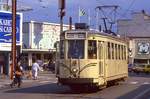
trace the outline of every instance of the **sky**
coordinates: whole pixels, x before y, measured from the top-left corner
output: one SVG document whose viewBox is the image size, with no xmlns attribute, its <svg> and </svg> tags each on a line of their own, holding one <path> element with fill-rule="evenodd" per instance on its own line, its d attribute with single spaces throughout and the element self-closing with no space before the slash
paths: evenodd
<svg viewBox="0 0 150 99">
<path fill-rule="evenodd" d="M 148 0 L 66 0 L 66 6 L 65 10 L 66 14 L 64 18 L 64 23 L 67 24 L 68 24 L 69 20 L 70 15 L 71 16 L 73 20 L 73 23 L 75 23 L 79 21 L 79 7 L 85 11 L 85 15 L 80 17 L 80 22 L 84 22 L 88 23 L 90 22 L 90 26 L 93 27 L 97 27 L 94 25 L 102 23 L 101 22 L 101 17 L 105 17 L 103 15 L 110 17 L 108 18 L 116 16 L 115 19 L 126 19 L 131 18 L 131 13 L 134 12 L 141 12 L 139 11 L 144 10 L 148 13 L 150 13 L 150 5 L 149 7 L 150 1 Z M 33 10 L 31 11 L 23 11 L 24 21 L 31 21 L 29 20 L 44 22 L 59 23 L 59 19 L 58 15 L 59 11 L 58 6 L 58 0 L 17 0 L 18 4 L 19 5 L 32 7 Z M 98 6 L 102 6 L 105 5 L 117 5 L 118 7 L 115 14 L 114 13 L 112 9 L 114 8 L 112 8 L 106 9 L 108 8 L 104 8 L 103 11 L 94 9 Z M 98 19 L 96 18 L 97 14 L 97 12 L 99 16 Z M 89 20 L 90 17 L 90 21 Z"/>
</svg>

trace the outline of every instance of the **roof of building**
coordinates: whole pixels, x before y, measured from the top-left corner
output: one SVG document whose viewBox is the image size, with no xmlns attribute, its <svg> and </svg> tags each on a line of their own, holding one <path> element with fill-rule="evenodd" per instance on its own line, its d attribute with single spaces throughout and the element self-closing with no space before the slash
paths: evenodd
<svg viewBox="0 0 150 99">
<path fill-rule="evenodd" d="M 35 21 L 31 20 L 32 21 L 24 21 L 24 23 L 31 23 L 44 24 L 53 25 L 60 26 L 60 24 L 58 23 L 44 22 Z M 70 25 L 66 24 L 64 24 L 62 25 L 68 27 Z"/>
<path fill-rule="evenodd" d="M 150 15 L 146 14 L 148 13 L 142 12 L 135 12 L 131 15 L 133 16 L 132 19 L 120 20 L 118 20 L 118 32 L 119 34 L 123 34 L 129 37 L 150 37 Z"/>
</svg>

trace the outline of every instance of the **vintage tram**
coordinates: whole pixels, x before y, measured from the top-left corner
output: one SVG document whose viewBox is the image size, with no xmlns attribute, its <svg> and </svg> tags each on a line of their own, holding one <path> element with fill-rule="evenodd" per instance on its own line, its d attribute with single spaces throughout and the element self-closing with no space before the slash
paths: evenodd
<svg viewBox="0 0 150 99">
<path fill-rule="evenodd" d="M 73 88 L 77 86 L 82 86 L 97 87 L 101 88 L 105 86 L 107 86 L 108 82 L 117 82 L 121 80 L 123 80 L 128 77 L 127 56 L 127 45 L 126 41 L 121 39 L 121 38 L 107 33 L 99 32 L 93 30 L 83 29 L 76 29 L 74 30 L 68 30 L 63 32 L 60 36 L 59 51 L 58 49 L 56 50 L 60 53 L 57 54 L 56 67 L 55 71 L 58 78 L 58 83 L 62 84 L 63 85 L 67 85 Z"/>
</svg>

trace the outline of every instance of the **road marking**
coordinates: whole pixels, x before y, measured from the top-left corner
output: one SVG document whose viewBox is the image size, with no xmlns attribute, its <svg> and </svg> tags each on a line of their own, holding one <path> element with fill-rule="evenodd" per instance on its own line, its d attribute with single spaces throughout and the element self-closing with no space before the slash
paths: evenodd
<svg viewBox="0 0 150 99">
<path fill-rule="evenodd" d="M 130 84 L 134 84 L 132 85 L 139 83 L 136 81 L 132 81 L 134 82 L 130 82 Z"/>
<path fill-rule="evenodd" d="M 47 83 L 51 81 L 49 81 L 40 81 L 40 83 Z"/>
<path fill-rule="evenodd" d="M 0 89 L 1 88 L 4 86 L 0 85 Z"/>
<path fill-rule="evenodd" d="M 150 84 L 150 82 L 142 82 L 144 83 L 140 82 L 142 83 L 135 81 L 131 81 L 133 82 L 129 82 L 129 84 L 136 85 L 134 84 L 146 85 Z"/>
<path fill-rule="evenodd" d="M 40 81 L 39 83 L 43 84 L 44 83 L 56 83 L 56 81 Z"/>
<path fill-rule="evenodd" d="M 146 94 L 146 93 L 150 91 L 150 88 L 144 91 L 140 94 L 139 94 L 132 99 L 140 99 L 140 97 L 141 97 Z"/>
<path fill-rule="evenodd" d="M 149 82 L 145 82 L 142 84 L 147 85 L 145 84 L 150 84 Z"/>
</svg>

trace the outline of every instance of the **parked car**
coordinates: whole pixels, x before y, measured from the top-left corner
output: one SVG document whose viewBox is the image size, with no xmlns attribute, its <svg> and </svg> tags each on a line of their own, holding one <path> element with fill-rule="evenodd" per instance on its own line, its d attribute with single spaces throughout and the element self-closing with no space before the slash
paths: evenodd
<svg viewBox="0 0 150 99">
<path fill-rule="evenodd" d="M 128 72 L 132 72 L 134 67 L 133 64 L 129 64 L 128 67 Z"/>
<path fill-rule="evenodd" d="M 51 70 L 49 71 L 55 71 L 55 61 L 53 61 L 55 60 L 43 63 L 42 67 L 43 67 L 44 70 L 49 70 L 47 71 Z"/>
<path fill-rule="evenodd" d="M 150 65 L 145 65 L 144 68 L 144 73 L 148 74 L 149 72 L 150 74 Z"/>
<path fill-rule="evenodd" d="M 138 74 L 144 72 L 144 66 L 146 65 L 135 65 L 132 69 L 132 71 Z"/>
</svg>

